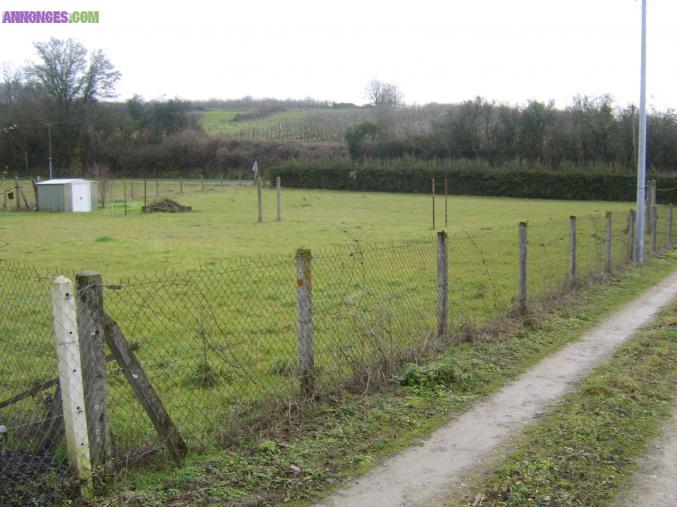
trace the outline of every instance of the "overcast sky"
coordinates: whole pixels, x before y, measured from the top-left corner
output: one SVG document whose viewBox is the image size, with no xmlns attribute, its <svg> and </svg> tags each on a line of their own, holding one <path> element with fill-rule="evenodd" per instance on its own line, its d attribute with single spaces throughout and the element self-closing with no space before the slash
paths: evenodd
<svg viewBox="0 0 677 507">
<path fill-rule="evenodd" d="M 120 100 L 140 93 L 145 99 L 178 97 L 192 99 L 253 97 L 305 98 L 363 103 L 365 84 L 372 78 L 397 83 L 407 103 L 458 102 L 478 95 L 502 102 L 523 104 L 529 99 L 552 100 L 564 107 L 575 94 L 611 94 L 620 104 L 638 103 L 639 84 L 641 0 L 409 0 L 405 2 L 390 0 L 248 0 L 161 2 L 38 0 L 0 0 L 0 10 L 99 10 L 100 24 L 0 24 L 0 61 L 17 66 L 35 58 L 33 43 L 54 37 L 79 39 L 88 49 L 101 48 L 123 74 L 118 86 Z M 648 103 L 658 109 L 677 108 L 677 0 L 649 0 Z"/>
</svg>

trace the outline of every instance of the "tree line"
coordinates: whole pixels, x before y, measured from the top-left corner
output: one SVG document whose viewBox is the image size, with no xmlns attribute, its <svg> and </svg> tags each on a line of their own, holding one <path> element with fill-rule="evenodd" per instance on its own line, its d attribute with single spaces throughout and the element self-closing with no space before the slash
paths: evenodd
<svg viewBox="0 0 677 507">
<path fill-rule="evenodd" d="M 576 96 L 568 107 L 560 110 L 551 103 L 532 101 L 523 107 L 496 103 L 480 97 L 456 105 L 440 106 L 444 111 L 441 117 L 431 122 L 429 132 L 417 135 L 392 135 L 397 121 L 397 112 L 384 107 L 375 120 L 351 127 L 346 132 L 345 137 L 351 157 L 358 159 L 396 159 L 404 157 L 413 157 L 426 160 L 445 159 L 485 160 L 494 166 L 517 160 L 532 162 L 554 169 L 573 166 L 604 165 L 611 169 L 629 171 L 636 168 L 638 111 L 634 106 L 618 107 L 608 95 L 599 97 Z M 677 172 L 677 115 L 672 109 L 665 112 L 653 111 L 648 116 L 648 165 L 658 172 Z"/>
<path fill-rule="evenodd" d="M 292 159 L 335 159 L 349 154 L 354 159 L 482 160 L 493 166 L 524 162 L 554 169 L 592 164 L 625 171 L 633 170 L 636 164 L 637 112 L 633 106 L 619 107 L 608 97 L 576 97 L 568 107 L 559 110 L 553 104 L 533 101 L 524 106 L 500 104 L 481 98 L 450 105 L 407 106 L 397 85 L 371 80 L 364 93 L 371 104 L 363 107 L 310 100 L 253 99 L 193 101 L 176 99 L 147 101 L 137 95 L 126 102 L 113 101 L 120 73 L 101 50 L 89 51 L 77 41 L 53 39 L 35 44 L 37 60 L 20 69 L 4 69 L 0 86 L 0 170 L 8 175 L 45 176 L 51 154 L 55 176 L 100 176 L 109 173 L 131 176 L 156 175 L 222 174 L 250 167 L 254 159 L 264 166 Z M 346 122 L 341 126 L 332 126 L 338 135 L 345 131 L 344 142 L 311 142 L 295 139 L 251 139 L 222 135 L 208 136 L 201 127 L 201 112 L 218 106 L 242 110 L 241 120 L 264 118 L 272 110 L 292 108 L 313 110 L 297 121 L 319 122 L 322 109 L 346 109 L 345 113 L 326 115 L 326 122 Z M 677 172 L 677 115 L 670 111 L 649 114 L 648 137 L 649 167 L 662 172 Z"/>
</svg>

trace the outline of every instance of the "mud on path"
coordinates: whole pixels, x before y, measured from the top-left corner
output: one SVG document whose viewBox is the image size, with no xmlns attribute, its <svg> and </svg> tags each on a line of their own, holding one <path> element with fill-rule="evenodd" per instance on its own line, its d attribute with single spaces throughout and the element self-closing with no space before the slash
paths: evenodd
<svg viewBox="0 0 677 507">
<path fill-rule="evenodd" d="M 432 434 L 418 446 L 391 457 L 370 472 L 346 485 L 318 503 L 319 506 L 396 506 L 435 505 L 444 502 L 458 487 L 462 478 L 504 447 L 511 437 L 519 434 L 523 425 L 542 415 L 549 405 L 572 389 L 593 368 L 656 316 L 677 294 L 677 272 L 673 272 L 670 276 L 612 314 L 580 338 L 544 359 L 518 378 Z M 672 505 L 660 503 L 652 505 Z"/>
</svg>

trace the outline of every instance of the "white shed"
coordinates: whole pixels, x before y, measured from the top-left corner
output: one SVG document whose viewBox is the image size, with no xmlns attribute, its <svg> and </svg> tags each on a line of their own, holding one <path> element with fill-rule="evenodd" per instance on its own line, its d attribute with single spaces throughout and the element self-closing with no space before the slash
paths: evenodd
<svg viewBox="0 0 677 507">
<path fill-rule="evenodd" d="M 96 182 L 83 179 L 52 179 L 37 183 L 37 207 L 39 211 L 89 212 L 96 209 L 98 204 Z"/>
</svg>

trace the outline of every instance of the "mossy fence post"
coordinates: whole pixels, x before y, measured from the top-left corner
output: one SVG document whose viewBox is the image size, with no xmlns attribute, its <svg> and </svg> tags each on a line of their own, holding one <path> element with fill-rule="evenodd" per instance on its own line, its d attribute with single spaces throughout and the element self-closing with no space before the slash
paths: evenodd
<svg viewBox="0 0 677 507">
<path fill-rule="evenodd" d="M 438 306 L 438 319 L 437 336 L 441 338 L 447 336 L 448 308 L 448 250 L 447 241 L 448 237 L 446 231 L 441 231 L 437 233 L 437 241 L 438 253 L 437 264 Z"/>
<path fill-rule="evenodd" d="M 80 491 L 84 498 L 91 498 L 93 493 L 91 460 L 86 405 L 84 395 L 83 377 L 75 304 L 74 290 L 72 281 L 60 275 L 53 281 L 51 294 L 52 300 L 52 310 L 58 368 L 58 374 L 61 397 L 68 458 L 71 471 L 81 482 Z"/>
<path fill-rule="evenodd" d="M 313 330 L 312 303 L 312 288 L 311 249 L 297 249 L 296 254 L 297 280 L 298 337 L 300 361 L 300 383 L 302 396 L 310 397 L 314 391 L 315 386 Z"/>
<path fill-rule="evenodd" d="M 112 450 L 108 408 L 108 390 L 106 378 L 107 372 L 104 343 L 104 319 L 102 278 L 100 274 L 90 271 L 84 271 L 76 275 L 77 324 L 81 358 L 85 405 L 88 426 L 91 464 L 95 468 L 102 466 L 107 470 L 112 467 Z"/>
<path fill-rule="evenodd" d="M 576 282 L 576 216 L 570 216 L 569 221 L 569 280 L 571 287 L 575 286 Z"/>
<path fill-rule="evenodd" d="M 609 211 L 607 211 L 605 217 L 605 273 L 608 275 L 612 273 L 612 213 Z"/>
<path fill-rule="evenodd" d="M 527 310 L 527 230 L 527 223 L 523 221 L 519 223 L 519 270 L 518 293 L 518 306 L 521 314 L 525 314 Z"/>
<path fill-rule="evenodd" d="M 627 256 L 629 261 L 633 263 L 635 256 L 634 257 L 635 248 L 634 244 L 636 215 L 634 209 L 629 210 L 628 229 L 628 245 Z"/>
</svg>

